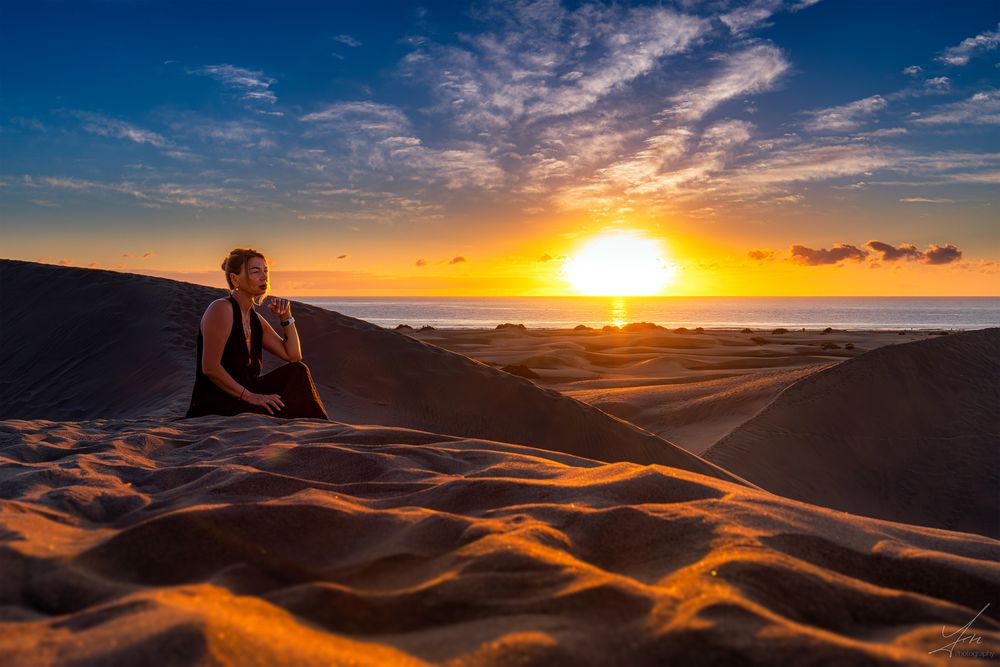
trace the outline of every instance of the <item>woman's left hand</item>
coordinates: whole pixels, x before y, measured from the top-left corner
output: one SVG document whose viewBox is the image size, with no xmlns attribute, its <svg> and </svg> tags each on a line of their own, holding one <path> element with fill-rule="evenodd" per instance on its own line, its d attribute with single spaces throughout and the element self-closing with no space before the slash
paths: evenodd
<svg viewBox="0 0 1000 667">
<path fill-rule="evenodd" d="M 282 320 L 288 319 L 291 315 L 291 304 L 289 300 L 276 297 L 271 297 L 268 306 L 271 313 L 277 315 Z"/>
</svg>

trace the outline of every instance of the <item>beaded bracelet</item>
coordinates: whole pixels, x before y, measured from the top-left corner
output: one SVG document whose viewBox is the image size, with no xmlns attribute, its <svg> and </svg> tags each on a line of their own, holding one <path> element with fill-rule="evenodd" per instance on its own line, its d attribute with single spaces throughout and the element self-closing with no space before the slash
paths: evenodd
<svg viewBox="0 0 1000 667">
<path fill-rule="evenodd" d="M 244 387 L 243 391 L 242 391 L 240 396 L 239 399 L 241 402 L 243 399 L 243 395 L 246 391 L 246 387 Z"/>
</svg>

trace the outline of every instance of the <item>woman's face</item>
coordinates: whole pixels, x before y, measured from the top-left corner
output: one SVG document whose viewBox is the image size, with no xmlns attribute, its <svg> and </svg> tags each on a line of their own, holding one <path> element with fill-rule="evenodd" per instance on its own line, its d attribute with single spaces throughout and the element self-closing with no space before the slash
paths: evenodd
<svg viewBox="0 0 1000 667">
<path fill-rule="evenodd" d="M 245 266 L 243 274 L 237 278 L 237 283 L 243 290 L 251 295 L 255 299 L 264 297 L 269 292 L 269 274 L 267 265 L 265 260 L 257 257 L 252 257 Z"/>
<path fill-rule="evenodd" d="M 247 288 L 253 294 L 266 294 L 269 287 L 269 276 L 267 264 L 263 259 L 255 257 L 248 260 L 247 270 L 247 274 L 249 281 Z"/>
</svg>

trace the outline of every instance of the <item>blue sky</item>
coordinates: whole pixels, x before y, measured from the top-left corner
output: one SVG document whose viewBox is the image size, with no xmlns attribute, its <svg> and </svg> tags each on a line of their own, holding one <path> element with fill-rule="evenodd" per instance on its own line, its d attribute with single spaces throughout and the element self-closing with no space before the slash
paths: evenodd
<svg viewBox="0 0 1000 667">
<path fill-rule="evenodd" d="M 484 267 L 565 251 L 559 242 L 618 225 L 683 239 L 692 261 L 749 262 L 748 251 L 804 265 L 812 255 L 791 250 L 795 243 L 816 251 L 847 244 L 860 248 L 868 262 L 894 261 L 865 244 L 874 240 L 896 247 L 956 248 L 968 276 L 997 279 L 1000 256 L 997 209 L 1000 200 L 1000 2 L 721 1 L 612 4 L 541 2 L 320 3 L 4 2 L 0 19 L 0 208 L 7 257 L 98 266 L 190 271 L 216 267 L 221 249 L 255 242 L 310 270 L 342 270 L 350 258 L 354 276 L 396 274 L 428 257 L 483 257 Z"/>
</svg>

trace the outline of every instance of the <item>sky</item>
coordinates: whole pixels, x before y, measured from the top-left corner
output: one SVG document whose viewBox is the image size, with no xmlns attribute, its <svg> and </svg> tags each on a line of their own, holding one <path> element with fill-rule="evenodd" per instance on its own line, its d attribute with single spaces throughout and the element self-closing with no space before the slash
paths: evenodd
<svg viewBox="0 0 1000 667">
<path fill-rule="evenodd" d="M 582 292 L 571 271 L 624 276 L 646 253 L 586 264 L 579 259 L 596 247 L 655 247 L 667 295 L 1000 295 L 1000 3 L 989 1 L 726 0 L 642 2 L 306 2 L 4 1 L 0 6 L 0 258 L 142 273 L 223 288 L 222 261 L 233 247 L 255 247 L 268 257 L 275 295 L 568 295 Z"/>
</svg>

